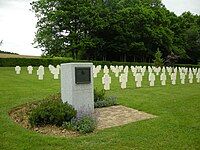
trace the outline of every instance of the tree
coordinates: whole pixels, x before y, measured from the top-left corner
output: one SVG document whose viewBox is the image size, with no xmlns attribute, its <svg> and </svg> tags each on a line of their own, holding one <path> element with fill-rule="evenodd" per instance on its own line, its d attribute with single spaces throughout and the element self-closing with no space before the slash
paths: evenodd
<svg viewBox="0 0 200 150">
<path fill-rule="evenodd" d="M 159 67 L 163 66 L 164 62 L 163 64 L 162 54 L 160 50 L 159 49 L 158 47 L 156 54 L 155 52 L 155 56 L 154 65 L 157 67 L 161 66 Z"/>
<path fill-rule="evenodd" d="M 152 62 L 157 49 L 159 49 L 164 58 L 173 54 L 179 57 L 182 62 L 184 59 L 191 60 L 195 63 L 200 59 L 199 40 L 199 26 L 200 20 L 198 15 L 193 15 L 187 12 L 178 17 L 173 13 L 166 9 L 161 0 L 90 0 L 39 0 L 32 3 L 33 10 L 38 18 L 37 27 L 37 31 L 35 40 L 35 44 L 39 47 L 43 48 L 43 52 L 47 55 L 54 56 L 70 56 L 76 59 L 106 60 L 113 61 L 127 61 Z"/>
<path fill-rule="evenodd" d="M 179 57 L 180 56 L 175 55 L 172 51 L 172 53 L 168 55 L 166 61 L 165 60 L 165 65 L 172 66 L 174 66 L 177 61 L 178 61 Z"/>
<path fill-rule="evenodd" d="M 73 58 L 77 58 L 79 50 L 83 48 L 82 41 L 86 36 L 88 39 L 87 34 L 88 30 L 86 22 L 90 22 L 90 18 L 97 16 L 94 14 L 90 14 L 92 7 L 92 2 L 87 0 L 84 1 L 80 0 L 75 0 L 77 1 L 71 0 L 39 0 L 32 3 L 32 8 L 38 18 L 37 26 L 38 30 L 36 34 L 35 43 L 40 47 L 44 48 L 43 52 L 48 54 L 46 55 L 60 55 L 63 53 L 72 53 Z M 91 15 L 85 15 L 89 14 Z"/>
</svg>

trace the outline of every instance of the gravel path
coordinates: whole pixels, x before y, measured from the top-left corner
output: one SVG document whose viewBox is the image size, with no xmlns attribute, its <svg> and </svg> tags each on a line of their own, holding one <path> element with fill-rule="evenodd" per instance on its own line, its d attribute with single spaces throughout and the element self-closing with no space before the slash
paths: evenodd
<svg viewBox="0 0 200 150">
<path fill-rule="evenodd" d="M 116 105 L 118 106 L 114 106 L 108 107 L 95 109 L 95 114 L 97 117 L 98 122 L 97 127 L 97 129 L 101 129 L 108 128 L 116 126 L 118 126 L 142 120 L 150 119 L 151 118 L 155 118 L 156 116 L 140 111 L 130 108 L 120 105 Z"/>
</svg>

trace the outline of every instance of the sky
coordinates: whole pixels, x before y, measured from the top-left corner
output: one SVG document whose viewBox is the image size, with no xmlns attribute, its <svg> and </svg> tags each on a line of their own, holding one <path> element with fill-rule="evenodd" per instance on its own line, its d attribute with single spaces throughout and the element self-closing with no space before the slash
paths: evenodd
<svg viewBox="0 0 200 150">
<path fill-rule="evenodd" d="M 34 13 L 30 11 L 31 8 L 30 3 L 34 0 L 0 0 L 0 41 L 3 40 L 3 44 L 0 48 L 0 50 L 17 53 L 23 55 L 31 55 L 38 56 L 42 54 L 41 50 L 36 48 L 32 45 L 34 38 L 36 30 L 36 24 L 37 20 L 35 17 Z M 191 13 L 200 15 L 200 0 L 162 0 L 163 4 L 165 5 L 167 9 L 173 12 L 175 12 L 175 14 L 180 15 L 184 12 L 186 11 L 190 11 Z"/>
</svg>

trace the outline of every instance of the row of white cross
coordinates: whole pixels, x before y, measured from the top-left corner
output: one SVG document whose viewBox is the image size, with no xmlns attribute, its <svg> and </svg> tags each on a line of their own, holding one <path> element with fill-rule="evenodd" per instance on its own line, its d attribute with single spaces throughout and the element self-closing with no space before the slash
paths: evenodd
<svg viewBox="0 0 200 150">
<path fill-rule="evenodd" d="M 186 75 L 188 74 L 189 83 L 193 83 L 193 76 L 196 75 L 197 83 L 199 83 L 200 81 L 200 68 L 196 68 L 176 67 L 175 68 L 171 67 L 162 67 L 148 66 L 148 68 L 145 66 L 132 66 L 130 67 L 133 75 L 135 77 L 136 87 L 141 87 L 142 85 L 142 78 L 144 75 L 147 69 L 148 69 L 148 76 L 149 86 L 154 86 L 155 81 L 156 77 L 155 76 L 160 74 L 160 77 L 161 85 L 166 85 L 167 76 L 166 75 L 166 71 L 168 72 L 171 78 L 171 84 L 174 85 L 176 84 L 177 72 L 179 71 L 180 76 L 181 84 L 185 84 Z M 104 66 L 103 71 L 104 75 L 102 78 L 102 84 L 104 85 L 104 89 L 106 90 L 110 90 L 111 78 L 109 75 L 109 74 L 110 70 L 113 71 L 111 72 L 115 73 L 115 77 L 119 77 L 119 80 L 122 89 L 124 89 L 126 88 L 126 84 L 128 80 L 128 76 L 129 68 L 128 66 L 122 67 L 124 66 L 110 66 L 110 69 L 109 71 L 108 66 Z M 101 66 L 96 66 L 98 67 L 93 66 L 93 73 L 94 77 L 97 77 L 97 75 L 100 71 L 101 70 Z M 119 73 L 121 73 L 120 76 L 119 75 Z M 160 73 L 161 71 L 161 75 Z"/>
<path fill-rule="evenodd" d="M 155 76 L 160 74 L 160 77 L 161 85 L 166 85 L 166 79 L 167 81 L 166 72 L 170 75 L 172 84 L 175 85 L 176 83 L 177 72 L 179 71 L 180 76 L 181 84 L 185 84 L 186 75 L 188 74 L 189 83 L 193 83 L 193 76 L 196 75 L 197 83 L 199 83 L 200 79 L 200 68 L 196 68 L 176 67 L 175 68 L 171 67 L 163 67 L 147 66 L 149 67 L 143 66 L 131 66 L 130 68 L 133 75 L 135 77 L 136 87 L 141 87 L 144 74 L 145 74 L 146 70 L 148 70 L 148 76 L 149 86 L 154 86 L 155 81 L 156 77 Z M 118 77 L 121 85 L 121 88 L 124 89 L 126 88 L 126 84 L 128 81 L 128 77 L 129 67 L 127 66 L 110 66 L 110 69 L 105 65 L 103 69 L 104 76 L 102 78 L 102 84 L 104 85 L 104 89 L 106 90 L 110 90 L 111 78 L 108 73 L 111 71 L 115 74 L 115 77 Z M 53 65 L 49 65 L 48 67 L 50 72 L 53 74 L 54 79 L 58 79 L 59 78 L 60 70 L 60 64 L 55 67 Z M 37 70 L 38 79 L 43 81 L 44 72 L 44 68 L 41 64 Z M 98 74 L 101 70 L 101 65 L 97 65 L 99 66 L 93 66 L 93 77 L 96 78 Z M 20 65 L 15 67 L 16 74 L 20 74 L 21 69 Z M 32 65 L 27 67 L 28 74 L 32 74 L 33 69 Z"/>
<path fill-rule="evenodd" d="M 60 69 L 60 65 L 57 65 L 55 68 L 53 65 L 49 65 L 48 67 L 50 72 L 53 74 L 54 79 L 59 79 Z M 40 65 L 37 70 L 38 79 L 41 80 L 43 80 L 44 74 L 44 66 Z M 21 67 L 20 66 L 16 66 L 15 69 L 16 74 L 20 74 L 21 70 Z M 27 68 L 28 74 L 32 74 L 33 68 L 32 66 L 28 66 Z"/>
</svg>

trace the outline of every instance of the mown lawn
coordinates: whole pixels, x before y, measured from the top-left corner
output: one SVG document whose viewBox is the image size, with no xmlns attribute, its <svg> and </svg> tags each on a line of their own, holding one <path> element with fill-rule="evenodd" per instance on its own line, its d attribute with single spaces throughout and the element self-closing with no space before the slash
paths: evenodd
<svg viewBox="0 0 200 150">
<path fill-rule="evenodd" d="M 43 81 L 38 81 L 36 74 L 36 68 L 34 68 L 33 75 L 28 75 L 26 69 L 27 68 L 22 68 L 22 72 L 20 75 L 16 75 L 13 68 L 0 68 L 0 149 L 4 150 L 19 149 L 77 149 L 110 149 L 163 149 L 200 149 L 200 85 L 195 82 L 191 84 L 180 85 L 180 83 L 176 85 L 170 85 L 168 80 L 167 86 L 161 86 L 159 81 L 157 80 L 155 87 L 149 87 L 145 76 L 142 88 L 136 89 L 131 73 L 129 72 L 128 88 L 122 91 L 116 78 L 112 74 L 112 80 L 111 91 L 105 93 L 109 95 L 113 95 L 118 97 L 118 102 L 122 105 L 144 111 L 158 116 L 157 118 L 128 124 L 123 126 L 110 128 L 86 135 L 78 137 L 60 138 L 61 137 L 43 135 L 23 128 L 11 120 L 8 113 L 12 108 L 28 102 L 39 100 L 48 95 L 60 91 L 60 80 L 53 80 L 53 77 L 46 68 L 44 79 Z M 95 87 L 100 91 L 103 87 L 101 83 L 102 72 L 95 81 Z"/>
</svg>

